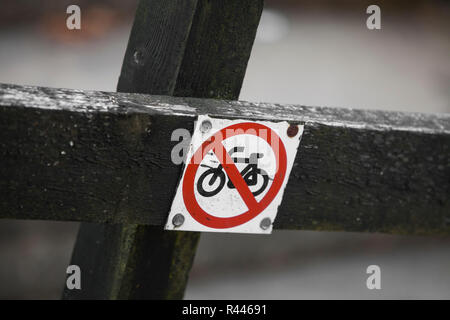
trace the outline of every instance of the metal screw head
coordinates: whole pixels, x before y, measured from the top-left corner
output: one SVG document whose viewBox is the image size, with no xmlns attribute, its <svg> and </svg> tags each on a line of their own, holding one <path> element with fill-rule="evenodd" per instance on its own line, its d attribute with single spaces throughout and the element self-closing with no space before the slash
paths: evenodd
<svg viewBox="0 0 450 320">
<path fill-rule="evenodd" d="M 143 54 L 140 50 L 136 50 L 133 55 L 133 59 L 136 64 L 141 65 L 143 62 Z"/>
<path fill-rule="evenodd" d="M 260 227 L 262 230 L 266 230 L 269 229 L 272 224 L 271 220 L 269 219 L 271 218 L 265 218 L 261 221 L 260 226 Z"/>
<path fill-rule="evenodd" d="M 178 227 L 182 225 L 184 223 L 185 219 L 183 215 L 181 214 L 177 214 L 173 217 L 172 221 L 172 225 L 173 223 L 174 227 Z"/>
<path fill-rule="evenodd" d="M 288 137 L 295 137 L 297 134 L 299 130 L 298 126 L 292 124 L 288 127 L 287 132 Z"/>
<path fill-rule="evenodd" d="M 203 133 L 205 133 L 212 129 L 212 123 L 208 120 L 206 120 L 201 123 L 200 131 Z"/>
</svg>

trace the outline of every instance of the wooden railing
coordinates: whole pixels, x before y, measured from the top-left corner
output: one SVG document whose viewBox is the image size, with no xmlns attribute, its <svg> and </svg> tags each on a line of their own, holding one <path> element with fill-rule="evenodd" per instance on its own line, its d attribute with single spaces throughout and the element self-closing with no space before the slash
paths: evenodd
<svg viewBox="0 0 450 320">
<path fill-rule="evenodd" d="M 448 114 L 424 114 L 312 107 L 231 101 L 238 97 L 262 8 L 261 0 L 222 1 L 190 0 L 141 0 L 123 63 L 118 90 L 125 93 L 111 93 L 0 84 L 0 187 L 0 218 L 83 221 L 71 261 L 83 270 L 82 290 L 65 290 L 63 299 L 97 299 L 182 298 L 199 237 L 197 232 L 170 232 L 163 229 L 183 166 L 171 162 L 171 150 L 178 141 L 171 141 L 172 131 L 182 128 L 192 132 L 197 116 L 205 114 L 219 118 L 282 121 L 305 125 L 305 130 L 274 227 L 278 229 L 358 231 L 403 234 L 450 234 L 449 180 L 450 176 L 450 118 Z"/>
</svg>

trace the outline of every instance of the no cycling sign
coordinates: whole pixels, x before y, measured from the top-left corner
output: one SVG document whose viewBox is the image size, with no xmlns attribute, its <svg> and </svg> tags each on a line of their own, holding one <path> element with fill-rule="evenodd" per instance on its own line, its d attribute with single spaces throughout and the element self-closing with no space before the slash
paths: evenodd
<svg viewBox="0 0 450 320">
<path fill-rule="evenodd" d="M 171 209 L 165 228 L 167 230 L 247 233 L 270 233 L 293 165 L 303 131 L 303 125 L 290 125 L 286 122 L 279 122 L 215 119 L 201 114 L 196 124 L 186 159 L 186 163 Z"/>
</svg>

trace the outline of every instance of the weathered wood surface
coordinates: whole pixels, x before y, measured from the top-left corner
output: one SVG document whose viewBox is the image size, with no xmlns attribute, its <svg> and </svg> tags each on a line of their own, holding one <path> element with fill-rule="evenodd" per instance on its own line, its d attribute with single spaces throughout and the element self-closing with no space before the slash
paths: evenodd
<svg viewBox="0 0 450 320">
<path fill-rule="evenodd" d="M 124 60 L 118 86 L 120 92 L 145 93 L 176 96 L 237 100 L 241 88 L 263 7 L 263 0 L 153 0 L 145 0 L 140 3 Z"/>
<path fill-rule="evenodd" d="M 231 1 L 227 0 L 185 0 L 141 0 L 139 5 L 127 48 L 117 89 L 121 92 L 129 92 L 237 99 L 244 75 L 262 9 L 262 0 Z M 80 230 L 71 263 L 79 265 L 89 274 L 84 281 L 84 289 L 80 291 L 65 291 L 63 297 L 67 299 L 167 299 L 182 298 L 200 234 L 193 232 L 165 232 L 162 225 L 153 226 L 121 221 L 123 224 L 81 224 Z M 133 179 L 138 176 L 145 180 L 146 169 L 124 179 L 120 198 L 126 198 L 132 193 Z M 154 134 L 160 130 L 166 130 L 149 123 L 142 123 L 137 119 L 137 123 L 130 123 L 128 127 L 139 135 L 143 125 Z M 148 204 L 157 215 L 166 215 L 166 207 L 158 207 L 152 195 L 147 195 Z M 112 208 L 114 215 L 128 215 L 128 210 L 119 199 Z M 148 212 L 148 208 L 132 208 L 142 211 L 142 216 Z M 122 157 L 127 158 L 130 154 L 122 153 Z"/>
<path fill-rule="evenodd" d="M 72 257 L 71 264 L 79 265 L 82 271 L 81 290 L 72 290 L 64 289 L 63 299 L 179 299 L 183 296 L 192 262 L 198 239 L 197 233 L 170 232 L 164 231 L 162 227 L 133 224 L 112 224 L 82 223 Z"/>
<path fill-rule="evenodd" d="M 275 224 L 275 229 L 334 230 L 379 232 L 406 234 L 450 234 L 449 186 L 450 174 L 450 114 L 423 114 L 298 106 L 116 93 L 90 92 L 9 85 L 0 85 L 1 175 L 0 218 L 69 220 L 95 222 L 133 223 L 162 226 L 165 222 L 182 168 L 171 162 L 171 150 L 178 141 L 170 141 L 174 129 L 185 128 L 191 131 L 197 115 L 202 114 L 218 117 L 257 120 L 282 120 L 305 124 L 305 131 Z"/>
</svg>

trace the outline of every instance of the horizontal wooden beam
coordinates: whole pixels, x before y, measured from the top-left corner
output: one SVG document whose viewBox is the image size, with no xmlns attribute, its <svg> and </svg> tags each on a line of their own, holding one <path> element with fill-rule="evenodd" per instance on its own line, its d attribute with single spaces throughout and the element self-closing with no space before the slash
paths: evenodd
<svg viewBox="0 0 450 320">
<path fill-rule="evenodd" d="M 107 223 L 132 223 L 162 226 L 165 222 L 182 168 L 171 161 L 171 150 L 178 141 L 170 141 L 174 129 L 185 128 L 192 132 L 197 115 L 207 114 L 213 117 L 282 121 L 305 124 L 305 131 L 274 227 L 280 229 L 335 230 L 408 234 L 450 234 L 450 208 L 448 198 L 450 191 L 450 115 L 391 112 L 262 103 L 257 103 L 119 93 L 96 92 L 0 84 L 0 218 L 65 220 Z"/>
</svg>

